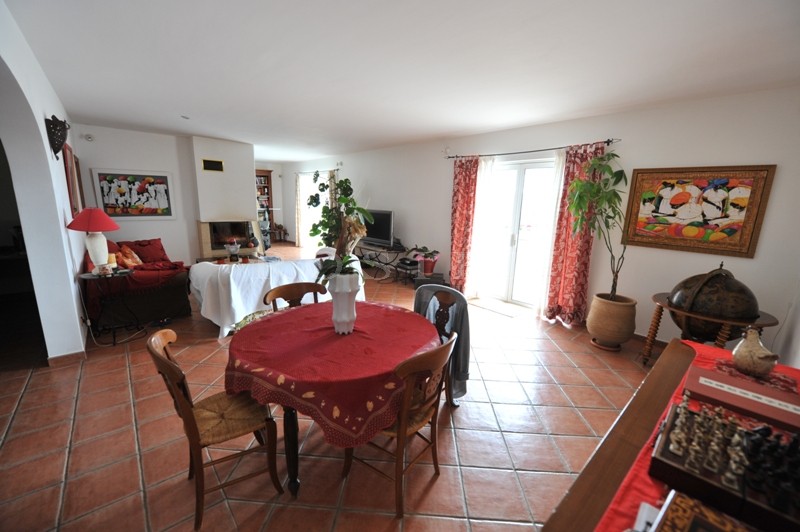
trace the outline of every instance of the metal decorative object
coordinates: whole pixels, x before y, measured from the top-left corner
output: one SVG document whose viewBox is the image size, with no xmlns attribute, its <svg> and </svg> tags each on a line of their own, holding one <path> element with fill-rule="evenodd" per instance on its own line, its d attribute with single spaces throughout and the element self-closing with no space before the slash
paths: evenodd
<svg viewBox="0 0 800 532">
<path fill-rule="evenodd" d="M 750 289 L 735 278 L 731 272 L 722 268 L 721 263 L 719 268 L 706 273 L 689 277 L 677 284 L 670 293 L 669 300 L 671 306 L 687 311 L 714 318 L 739 320 L 744 321 L 757 320 L 759 316 L 759 307 L 756 297 Z M 714 341 L 723 324 L 682 316 L 672 312 L 671 316 L 676 325 L 681 328 L 685 338 L 700 342 Z M 741 329 L 735 329 L 730 333 L 735 336 L 741 335 Z"/>
<path fill-rule="evenodd" d="M 66 121 L 58 119 L 54 114 L 50 118 L 46 118 L 45 121 L 49 143 L 57 160 L 58 160 L 58 154 L 62 149 L 66 141 L 68 131 L 70 127 Z"/>
</svg>

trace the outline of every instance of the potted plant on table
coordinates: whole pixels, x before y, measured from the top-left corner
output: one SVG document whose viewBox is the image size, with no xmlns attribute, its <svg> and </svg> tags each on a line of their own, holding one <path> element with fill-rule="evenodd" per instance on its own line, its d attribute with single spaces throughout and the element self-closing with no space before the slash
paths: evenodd
<svg viewBox="0 0 800 532">
<path fill-rule="evenodd" d="M 425 277 L 430 277 L 433 273 L 435 265 L 438 260 L 440 252 L 434 249 L 430 249 L 426 246 L 416 246 L 410 251 L 416 252 L 415 257 L 417 260 L 422 262 L 423 268 L 423 273 Z"/>
<path fill-rule="evenodd" d="M 631 338 L 635 330 L 635 310 L 636 303 L 634 299 L 617 294 L 617 288 L 619 273 L 624 263 L 624 257 L 627 247 L 624 241 L 618 254 L 612 242 L 612 232 L 623 229 L 624 216 L 619 186 L 627 186 L 627 176 L 622 168 L 615 169 L 613 166 L 620 155 L 610 151 L 602 155 L 592 158 L 584 167 L 586 178 L 573 181 L 568 190 L 568 210 L 573 218 L 572 233 L 576 234 L 584 231 L 599 235 L 610 255 L 610 265 L 612 276 L 611 289 L 609 293 L 599 293 L 594 295 L 586 321 L 587 330 L 592 337 L 593 345 L 608 350 L 619 351 L 620 345 Z M 599 179 L 594 180 L 590 178 L 594 174 L 599 175 Z"/>
<path fill-rule="evenodd" d="M 317 265 L 319 272 L 317 281 L 327 285 L 333 299 L 333 321 L 336 332 L 340 334 L 349 334 L 353 330 L 356 316 L 355 307 L 355 298 L 360 288 L 361 280 L 361 271 L 353 265 L 359 260 L 352 252 L 360 239 L 366 235 L 365 220 L 372 223 L 373 217 L 366 209 L 359 207 L 353 195 L 353 189 L 349 179 L 338 180 L 334 171 L 330 171 L 327 179 L 320 181 L 319 171 L 314 173 L 314 183 L 318 183 L 318 192 L 310 196 L 307 202 L 309 206 L 318 207 L 321 203 L 320 193 L 328 195 L 326 202 L 322 207 L 322 215 L 320 220 L 312 225 L 309 236 L 320 236 L 323 245 L 337 249 L 334 257 L 318 261 Z"/>
</svg>

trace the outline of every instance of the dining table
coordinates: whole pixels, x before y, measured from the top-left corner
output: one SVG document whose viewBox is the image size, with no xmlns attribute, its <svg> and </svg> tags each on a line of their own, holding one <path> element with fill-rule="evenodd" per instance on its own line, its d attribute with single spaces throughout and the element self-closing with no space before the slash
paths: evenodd
<svg viewBox="0 0 800 532">
<path fill-rule="evenodd" d="M 356 321 L 352 334 L 336 334 L 332 321 L 332 301 L 305 305 L 271 313 L 234 333 L 229 345 L 229 358 L 225 373 L 225 390 L 232 394 L 246 392 L 262 404 L 280 404 L 283 409 L 284 440 L 290 492 L 296 497 L 300 486 L 297 412 L 307 415 L 321 428 L 326 441 L 333 446 L 351 448 L 364 444 L 394 422 L 399 411 L 404 383 L 393 371 L 400 362 L 441 344 L 434 325 L 424 317 L 405 308 L 377 302 L 356 302 Z"/>
</svg>

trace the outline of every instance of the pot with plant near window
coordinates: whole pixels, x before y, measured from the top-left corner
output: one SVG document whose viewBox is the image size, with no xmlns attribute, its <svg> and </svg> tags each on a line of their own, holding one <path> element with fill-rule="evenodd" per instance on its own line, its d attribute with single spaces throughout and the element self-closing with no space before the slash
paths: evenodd
<svg viewBox="0 0 800 532">
<path fill-rule="evenodd" d="M 586 328 L 592 338 L 592 344 L 605 350 L 618 351 L 623 343 L 631 339 L 635 331 L 636 300 L 617 294 L 618 276 L 623 264 L 626 245 L 623 240 L 621 251 L 617 254 L 611 240 L 613 231 L 622 230 L 624 215 L 621 206 L 620 185 L 627 185 L 627 177 L 623 169 L 614 169 L 612 165 L 619 156 L 613 152 L 608 152 L 603 155 L 592 158 L 583 168 L 587 178 L 573 181 L 568 190 L 568 209 L 573 218 L 572 234 L 586 231 L 600 236 L 609 253 L 612 277 L 611 292 L 594 294 L 586 321 Z M 592 180 L 589 176 L 596 173 L 600 179 Z"/>
<path fill-rule="evenodd" d="M 416 246 L 410 251 L 416 252 L 415 259 L 421 262 L 420 263 L 422 267 L 422 272 L 425 277 L 430 277 L 433 273 L 435 265 L 438 260 L 440 252 L 437 250 L 432 250 L 425 246 Z"/>
<path fill-rule="evenodd" d="M 337 334 L 349 334 L 353 331 L 356 318 L 355 298 L 360 288 L 362 279 L 361 271 L 356 265 L 360 260 L 352 253 L 359 240 L 366 235 L 365 221 L 372 222 L 373 218 L 367 210 L 357 205 L 349 179 L 337 180 L 335 172 L 330 171 L 327 180 L 321 181 L 318 186 L 319 193 L 310 196 L 307 205 L 315 207 L 321 205 L 320 193 L 328 193 L 326 204 L 322 206 L 322 218 L 311 226 L 310 236 L 320 236 L 323 246 L 334 247 L 336 251 L 333 258 L 318 260 L 317 265 L 319 272 L 317 281 L 327 285 L 333 300 L 333 309 L 332 320 Z M 319 182 L 319 172 L 314 173 L 314 183 Z"/>
</svg>

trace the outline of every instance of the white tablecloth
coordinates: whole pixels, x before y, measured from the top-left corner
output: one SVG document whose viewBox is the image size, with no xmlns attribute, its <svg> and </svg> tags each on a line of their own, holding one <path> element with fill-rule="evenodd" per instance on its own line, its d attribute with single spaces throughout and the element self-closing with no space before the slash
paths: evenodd
<svg viewBox="0 0 800 532">
<path fill-rule="evenodd" d="M 201 315 L 212 321 L 220 327 L 219 338 L 225 337 L 232 329 L 235 324 L 250 313 L 267 308 L 263 303 L 264 295 L 273 287 L 296 282 L 315 282 L 318 272 L 314 259 L 292 261 L 277 261 L 262 263 L 248 263 L 218 264 L 210 262 L 203 262 L 192 265 L 189 274 L 192 293 L 199 303 Z M 363 284 L 357 296 L 357 300 L 365 300 Z M 313 296 L 308 294 L 302 303 L 313 303 Z M 319 295 L 319 301 L 329 300 L 331 294 Z M 281 300 L 279 305 L 286 305 Z"/>
</svg>

